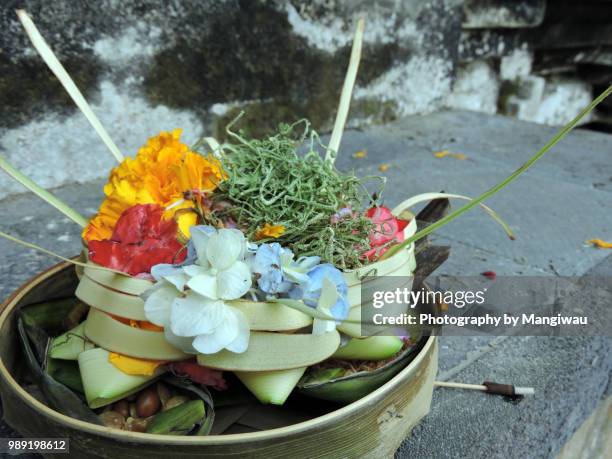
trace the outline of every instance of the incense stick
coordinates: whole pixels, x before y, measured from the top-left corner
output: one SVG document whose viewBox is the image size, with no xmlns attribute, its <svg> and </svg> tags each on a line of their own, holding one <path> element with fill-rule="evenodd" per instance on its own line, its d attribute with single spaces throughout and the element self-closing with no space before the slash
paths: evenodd
<svg viewBox="0 0 612 459">
<path fill-rule="evenodd" d="M 365 20 L 362 18 L 358 20 L 353 41 L 351 55 L 339 103 L 338 110 L 330 140 L 329 147 L 325 158 L 333 164 L 337 155 L 348 114 L 354 86 L 361 57 L 362 46 L 365 23 Z"/>
<path fill-rule="evenodd" d="M 434 381 L 434 387 L 454 388 L 470 390 L 476 390 L 498 395 L 516 396 L 523 395 L 534 395 L 535 391 L 533 387 L 519 387 L 509 384 L 502 384 L 486 381 L 481 385 L 452 382 Z"/>
<path fill-rule="evenodd" d="M 67 92 L 113 155 L 119 162 L 123 161 L 124 157 L 96 116 L 74 82 L 46 42 L 25 10 L 16 10 L 17 15 L 33 45 L 49 68 L 55 75 Z"/>
</svg>

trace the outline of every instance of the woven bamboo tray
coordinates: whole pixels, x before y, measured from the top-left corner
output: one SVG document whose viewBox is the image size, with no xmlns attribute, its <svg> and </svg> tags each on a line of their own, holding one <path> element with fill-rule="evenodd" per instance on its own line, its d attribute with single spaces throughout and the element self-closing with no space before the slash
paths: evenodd
<svg viewBox="0 0 612 459">
<path fill-rule="evenodd" d="M 327 413 L 293 425 L 256 432 L 200 437 L 179 437 L 145 434 L 116 430 L 76 420 L 53 410 L 31 395 L 21 387 L 24 365 L 16 329 L 16 311 L 21 307 L 40 302 L 72 296 L 78 282 L 73 266 L 62 263 L 35 277 L 19 289 L 3 304 L 0 319 L 0 392 L 6 422 L 25 437 L 70 438 L 70 457 L 85 458 L 114 458 L 118 457 L 145 458 L 165 458 L 169 456 L 192 457 L 198 456 L 217 457 L 315 458 L 356 457 L 390 457 L 410 431 L 429 410 L 433 391 L 433 383 L 437 370 L 437 345 L 435 337 L 427 337 L 415 359 L 403 370 L 383 386 L 356 402 L 339 408 L 331 404 Z M 326 403 L 312 399 L 311 403 Z M 291 403 L 285 408 L 291 411 Z"/>
</svg>

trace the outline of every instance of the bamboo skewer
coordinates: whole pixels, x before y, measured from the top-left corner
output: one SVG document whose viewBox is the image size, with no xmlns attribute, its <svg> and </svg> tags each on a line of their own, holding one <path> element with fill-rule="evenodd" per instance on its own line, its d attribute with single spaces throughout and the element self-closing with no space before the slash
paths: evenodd
<svg viewBox="0 0 612 459">
<path fill-rule="evenodd" d="M 116 159 L 119 162 L 123 161 L 124 157 L 96 116 L 80 91 L 65 69 L 57 58 L 40 33 L 26 11 L 19 9 L 16 13 L 34 47 L 52 72 L 53 72 L 67 92 Z"/>
<path fill-rule="evenodd" d="M 75 210 L 71 208 L 61 200 L 43 188 L 38 185 L 11 165 L 4 157 L 0 155 L 0 167 L 8 174 L 38 196 L 76 223 L 82 227 L 87 226 L 88 220 Z"/>
<path fill-rule="evenodd" d="M 92 269 L 107 271 L 122 275 L 129 277 L 129 275 L 120 271 L 102 266 L 93 264 L 90 264 L 67 258 L 53 252 L 31 243 L 27 242 L 15 237 L 1 231 L 0 232 L 0 237 L 1 237 L 30 249 L 38 251 L 47 255 L 75 265 Z"/>
<path fill-rule="evenodd" d="M 434 381 L 434 386 L 436 387 L 453 388 L 471 390 L 476 390 L 486 392 L 492 394 L 511 396 L 533 395 L 535 392 L 534 388 L 530 387 L 519 387 L 509 384 L 502 384 L 486 381 L 482 385 L 453 382 Z"/>
<path fill-rule="evenodd" d="M 329 144 L 329 149 L 324 158 L 333 164 L 335 157 L 333 154 L 337 156 L 348 114 L 354 86 L 361 57 L 362 46 L 365 23 L 364 18 L 360 18 L 357 23 L 352 46 L 351 55 L 342 90 L 337 113 Z"/>
</svg>

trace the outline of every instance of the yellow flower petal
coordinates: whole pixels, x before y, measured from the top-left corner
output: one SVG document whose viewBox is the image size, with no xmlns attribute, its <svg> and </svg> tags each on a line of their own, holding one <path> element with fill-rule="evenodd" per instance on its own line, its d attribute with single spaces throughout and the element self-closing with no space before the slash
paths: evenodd
<svg viewBox="0 0 612 459">
<path fill-rule="evenodd" d="M 150 376 L 154 375 L 157 368 L 164 364 L 164 361 L 157 361 L 133 358 L 128 356 L 111 352 L 109 355 L 109 362 L 122 372 L 131 375 L 137 375 Z"/>
<path fill-rule="evenodd" d="M 197 214 L 194 212 L 186 212 L 180 214 L 177 219 L 178 226 L 181 233 L 185 238 L 190 239 L 190 228 L 197 223 Z"/>
<path fill-rule="evenodd" d="M 444 150 L 442 151 L 434 152 L 433 155 L 437 158 L 443 158 L 448 156 L 459 160 L 463 160 L 467 159 L 467 155 L 460 153 L 452 153 L 448 150 Z"/>
<path fill-rule="evenodd" d="M 601 239 L 592 239 L 587 241 L 587 243 L 592 245 L 598 248 L 605 249 L 612 249 L 612 242 L 608 242 Z"/>
<path fill-rule="evenodd" d="M 273 225 L 266 223 L 263 227 L 258 230 L 255 235 L 255 239 L 258 240 L 266 238 L 277 238 L 284 234 L 285 230 L 285 225 Z"/>
<path fill-rule="evenodd" d="M 189 150 L 188 146 L 180 142 L 181 128 L 170 132 L 162 132 L 157 136 L 150 138 L 144 146 L 139 149 L 135 158 L 127 158 L 118 166 L 112 170 L 104 190 L 106 197 L 97 214 L 83 232 L 83 238 L 88 241 L 106 239 L 110 238 L 117 221 L 124 211 L 137 204 L 156 204 L 166 208 L 184 198 L 185 193 L 190 192 L 198 199 L 203 194 L 215 190 L 219 182 L 225 179 L 227 175 L 218 159 L 212 156 L 203 156 Z M 195 215 L 186 216 L 182 215 L 177 218 L 180 230 L 185 235 L 189 235 L 189 229 L 196 221 Z M 174 218 L 174 213 L 186 207 L 173 207 L 163 215 L 166 219 Z M 187 207 L 193 206 L 189 201 Z"/>
</svg>

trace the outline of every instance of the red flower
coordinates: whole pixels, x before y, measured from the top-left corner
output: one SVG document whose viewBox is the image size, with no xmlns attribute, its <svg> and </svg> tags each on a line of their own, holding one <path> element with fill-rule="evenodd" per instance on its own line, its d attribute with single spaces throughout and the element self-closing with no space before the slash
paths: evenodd
<svg viewBox="0 0 612 459">
<path fill-rule="evenodd" d="M 189 377 L 192 381 L 206 386 L 210 386 L 218 390 L 223 390 L 227 389 L 227 386 L 221 371 L 215 370 L 205 367 L 204 367 L 193 361 L 184 361 L 180 362 L 171 363 L 171 370 L 177 375 Z"/>
<path fill-rule="evenodd" d="M 381 206 L 371 208 L 366 211 L 365 216 L 374 223 L 374 227 L 369 236 L 370 242 L 370 249 L 362 255 L 372 262 L 386 252 L 390 246 L 397 242 L 402 242 L 404 239 L 404 230 L 410 221 L 396 218 L 388 207 Z"/>
<path fill-rule="evenodd" d="M 101 265 L 133 275 L 150 272 L 152 266 L 162 263 L 180 263 L 186 258 L 186 251 L 176 238 L 177 230 L 177 223 L 173 220 L 163 220 L 163 208 L 154 204 L 132 206 L 121 214 L 110 240 L 94 241 L 88 241 L 89 259 Z"/>
</svg>

